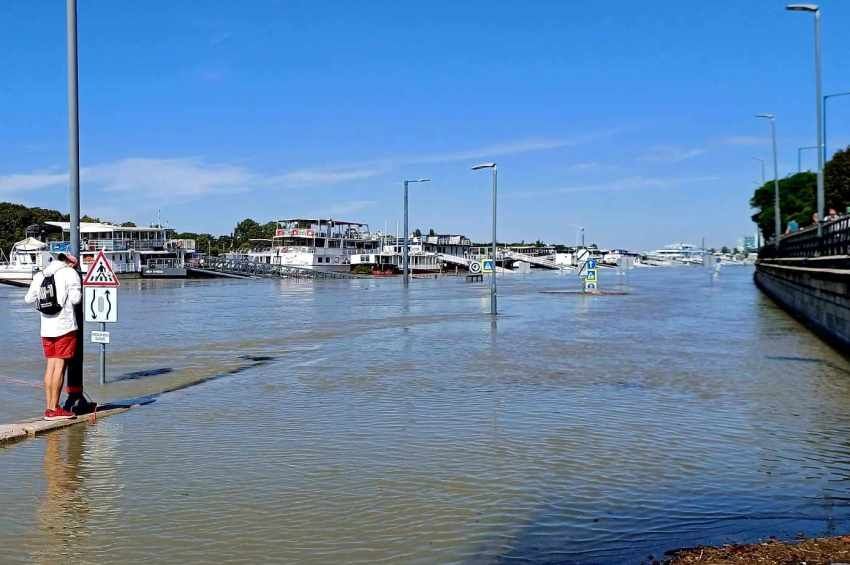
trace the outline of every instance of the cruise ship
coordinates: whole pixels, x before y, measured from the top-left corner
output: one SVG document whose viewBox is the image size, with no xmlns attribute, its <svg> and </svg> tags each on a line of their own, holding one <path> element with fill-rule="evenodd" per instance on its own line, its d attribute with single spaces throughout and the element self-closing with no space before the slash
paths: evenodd
<svg viewBox="0 0 850 565">
<path fill-rule="evenodd" d="M 678 264 L 685 264 L 702 265 L 705 251 L 691 244 L 683 243 L 676 243 L 664 247 L 664 248 L 645 253 L 646 263 L 654 265 L 668 266 Z"/>
<path fill-rule="evenodd" d="M 294 218 L 278 220 L 274 236 L 271 240 L 252 240 L 256 247 L 244 254 L 248 259 L 262 263 L 328 271 L 347 272 L 351 270 L 352 256 L 377 253 L 382 247 L 379 235 L 370 233 L 368 224 L 356 222 L 326 219 Z"/>
<path fill-rule="evenodd" d="M 173 230 L 159 227 L 150 227 L 122 226 L 98 222 L 81 222 L 80 227 L 81 244 L 80 259 L 80 269 L 85 272 L 101 250 L 110 262 L 114 271 L 120 275 L 137 276 L 148 278 L 179 278 L 187 276 L 187 264 L 195 260 L 195 240 L 169 239 Z M 69 240 L 70 222 L 45 222 L 50 226 L 61 229 L 62 240 L 49 242 L 49 248 L 52 253 L 67 252 L 70 246 Z"/>
</svg>

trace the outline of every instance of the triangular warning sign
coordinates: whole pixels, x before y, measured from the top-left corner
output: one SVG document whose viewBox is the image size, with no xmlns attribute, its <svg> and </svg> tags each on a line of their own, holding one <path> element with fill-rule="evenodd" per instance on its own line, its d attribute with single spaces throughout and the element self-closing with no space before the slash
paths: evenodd
<svg viewBox="0 0 850 565">
<path fill-rule="evenodd" d="M 118 287 L 120 283 L 102 249 L 96 257 L 95 261 L 89 265 L 85 277 L 82 282 L 83 286 L 94 287 Z"/>
</svg>

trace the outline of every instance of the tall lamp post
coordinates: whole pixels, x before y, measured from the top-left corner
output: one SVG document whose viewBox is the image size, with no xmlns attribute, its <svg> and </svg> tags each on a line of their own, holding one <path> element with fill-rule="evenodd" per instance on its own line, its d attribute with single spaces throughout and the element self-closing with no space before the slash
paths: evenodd
<svg viewBox="0 0 850 565">
<path fill-rule="evenodd" d="M 790 11 L 796 11 L 812 13 L 814 17 L 815 66 L 817 138 L 816 145 L 820 148 L 824 148 L 822 108 L 823 100 L 822 93 L 821 60 L 821 13 L 819 7 L 814 4 L 789 4 L 785 8 Z M 817 188 L 818 236 L 822 235 L 822 224 L 824 217 L 825 205 L 823 168 L 824 162 L 824 151 L 820 150 L 818 154 Z"/>
<path fill-rule="evenodd" d="M 780 202 L 778 175 L 777 148 L 776 140 L 775 115 L 768 113 L 755 115 L 758 118 L 769 120 L 771 132 L 773 153 L 774 179 L 774 203 L 775 225 L 775 231 L 774 244 L 778 249 L 781 231 Z"/>
<path fill-rule="evenodd" d="M 80 259 L 80 198 L 79 175 L 79 128 L 78 105 L 78 66 L 77 43 L 77 0 L 66 0 L 67 81 L 68 118 L 69 178 L 70 213 L 69 222 L 70 254 Z M 67 397 L 64 408 L 75 413 L 89 412 L 92 408 L 83 395 L 83 307 L 82 302 L 74 308 L 77 327 L 77 346 L 74 357 L 68 362 L 66 387 Z"/>
<path fill-rule="evenodd" d="M 757 161 L 760 162 L 761 168 L 761 184 L 764 185 L 766 181 L 765 170 L 765 160 L 757 157 L 752 157 L 752 159 Z"/>
<path fill-rule="evenodd" d="M 423 179 L 408 180 L 404 180 L 404 233 L 403 256 L 403 281 L 406 287 L 409 283 L 409 239 L 408 216 L 408 185 L 411 183 L 419 183 L 430 182 L 430 179 L 422 178 Z"/>
<path fill-rule="evenodd" d="M 805 150 L 817 149 L 820 147 L 816 146 L 806 146 L 802 147 L 798 147 L 798 173 L 802 172 L 802 152 Z"/>
<path fill-rule="evenodd" d="M 495 316 L 497 313 L 497 302 L 496 273 L 497 267 L 496 263 L 497 243 L 497 170 L 496 163 L 491 162 L 489 163 L 483 163 L 472 167 L 473 171 L 489 168 L 491 170 L 492 184 L 492 248 L 493 270 L 491 278 L 491 298 L 490 302 L 491 308 L 491 315 Z"/>
<path fill-rule="evenodd" d="M 827 143 L 827 103 L 828 99 L 836 97 L 840 97 L 850 95 L 850 91 L 846 92 L 842 92 L 829 94 L 823 96 L 823 156 L 824 162 L 828 159 Z"/>
</svg>

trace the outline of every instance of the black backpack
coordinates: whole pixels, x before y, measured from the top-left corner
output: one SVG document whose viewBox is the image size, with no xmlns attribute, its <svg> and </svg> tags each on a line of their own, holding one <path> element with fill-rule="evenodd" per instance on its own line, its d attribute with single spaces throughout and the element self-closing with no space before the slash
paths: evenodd
<svg viewBox="0 0 850 565">
<path fill-rule="evenodd" d="M 40 286 L 36 303 L 36 309 L 44 315 L 54 315 L 62 311 L 62 306 L 59 302 L 55 281 L 53 275 L 44 275 Z"/>
</svg>

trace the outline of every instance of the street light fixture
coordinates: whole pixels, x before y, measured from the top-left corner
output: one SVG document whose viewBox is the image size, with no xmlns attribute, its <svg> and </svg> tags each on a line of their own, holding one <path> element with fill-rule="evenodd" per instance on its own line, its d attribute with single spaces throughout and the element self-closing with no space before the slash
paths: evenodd
<svg viewBox="0 0 850 565">
<path fill-rule="evenodd" d="M 798 150 L 798 173 L 802 172 L 801 166 L 802 166 L 801 156 L 803 151 L 806 150 L 817 149 L 820 147 L 816 146 L 805 146 L 803 147 L 799 147 Z"/>
<path fill-rule="evenodd" d="M 762 183 L 760 184 L 764 185 L 766 181 L 765 172 L 765 160 L 757 157 L 752 157 L 752 159 L 757 161 L 760 162 L 761 168 L 761 175 Z"/>
<path fill-rule="evenodd" d="M 822 148 L 818 152 L 817 193 L 817 205 L 818 219 L 817 226 L 818 236 L 822 236 L 822 224 L 824 217 L 825 200 L 824 189 L 824 175 L 823 171 L 824 159 L 823 123 L 822 110 L 823 99 L 822 94 L 821 61 L 821 13 L 817 4 L 788 4 L 785 9 L 790 11 L 807 12 L 814 15 L 815 66 L 816 108 L 817 132 L 817 147 Z"/>
<path fill-rule="evenodd" d="M 420 178 L 422 179 L 406 180 L 403 181 L 404 187 L 404 233 L 403 256 L 403 281 L 406 287 L 409 283 L 409 239 L 408 216 L 408 187 L 409 183 L 419 183 L 430 182 L 430 179 L 426 178 Z"/>
<path fill-rule="evenodd" d="M 774 203 L 775 225 L 775 231 L 774 244 L 778 249 L 781 230 L 780 205 L 778 176 L 777 150 L 775 124 L 775 115 L 770 113 L 757 114 L 755 117 L 769 120 L 771 131 L 773 154 L 774 176 Z"/>
<path fill-rule="evenodd" d="M 823 96 L 823 156 L 824 162 L 828 159 L 827 143 L 827 101 L 831 98 L 845 96 L 850 95 L 850 91 L 843 92 L 828 94 Z"/>
<path fill-rule="evenodd" d="M 491 315 L 496 316 L 497 310 L 496 270 L 497 270 L 496 260 L 497 246 L 497 168 L 496 163 L 489 162 L 479 164 L 472 167 L 473 171 L 487 169 L 491 169 L 492 185 L 492 250 L 493 270 L 491 278 L 491 298 L 490 302 L 491 308 Z"/>
</svg>

